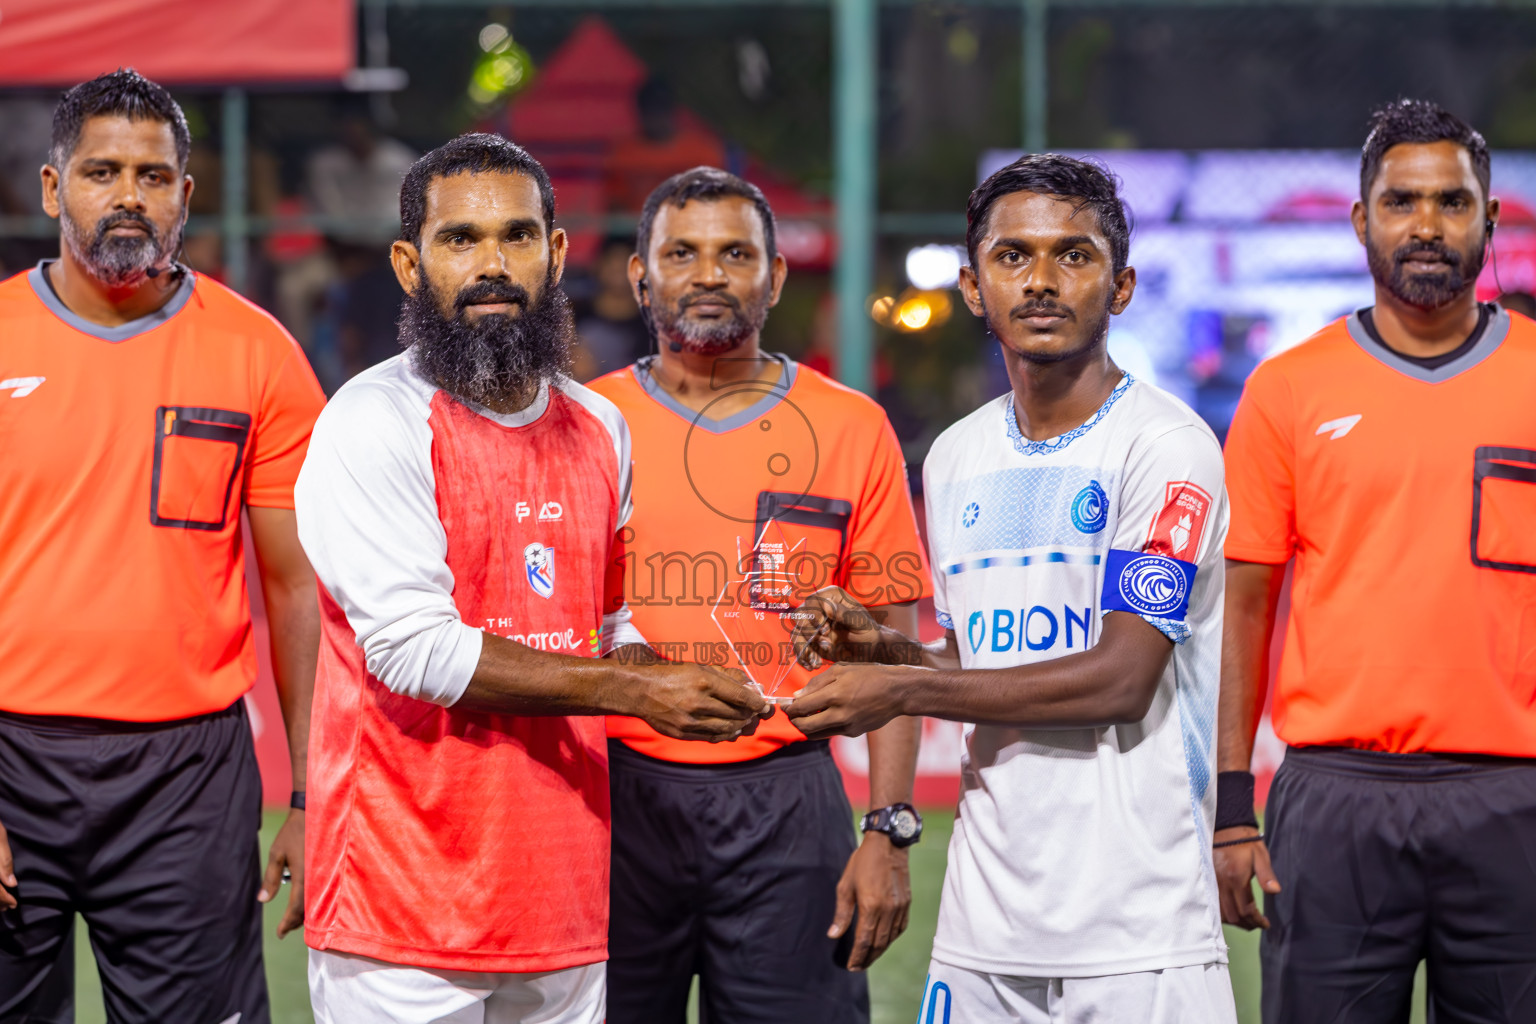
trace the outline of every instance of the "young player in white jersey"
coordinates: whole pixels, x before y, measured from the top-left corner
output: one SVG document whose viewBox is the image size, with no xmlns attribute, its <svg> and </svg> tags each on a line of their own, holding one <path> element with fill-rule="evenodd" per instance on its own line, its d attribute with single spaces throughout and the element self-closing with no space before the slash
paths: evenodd
<svg viewBox="0 0 1536 1024">
<path fill-rule="evenodd" d="M 1094 164 L 1054 155 L 1027 156 L 989 178 L 970 196 L 964 297 L 1002 345 L 1013 389 L 946 430 L 930 451 L 924 473 L 936 609 L 946 637 L 928 648 L 875 623 L 843 591 L 828 591 L 803 627 L 806 660 L 839 662 L 813 679 L 787 712 L 809 736 L 861 734 L 903 714 L 969 722 L 963 784 L 920 1024 L 1124 1022 L 1128 1024 L 1230 1024 L 1235 1018 L 1210 853 L 1213 761 L 1223 593 L 1222 546 L 1227 524 L 1221 451 L 1213 434 L 1183 402 L 1115 367 L 1105 351 L 1108 319 L 1128 306 L 1134 289 L 1125 216 L 1112 179 Z"/>
</svg>

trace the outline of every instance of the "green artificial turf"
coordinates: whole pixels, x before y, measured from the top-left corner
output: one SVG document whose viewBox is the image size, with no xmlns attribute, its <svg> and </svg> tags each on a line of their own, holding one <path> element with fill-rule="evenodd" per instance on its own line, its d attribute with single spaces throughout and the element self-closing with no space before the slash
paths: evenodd
<svg viewBox="0 0 1536 1024">
<path fill-rule="evenodd" d="M 913 900 L 909 929 L 870 970 L 873 1024 L 913 1024 L 917 1019 L 935 926 L 947 845 L 953 822 L 951 812 L 927 811 L 924 838 L 911 852 Z M 266 908 L 266 961 L 273 1011 L 273 1024 L 312 1024 L 306 981 L 306 949 L 299 934 L 277 941 L 274 930 L 282 911 L 276 901 Z M 1259 1024 L 1258 1001 L 1259 990 L 1258 935 L 1228 928 L 1227 936 L 1231 949 L 1231 968 L 1240 1024 Z M 105 1024 L 98 980 L 82 922 L 77 932 L 77 1024 Z M 275 810 L 265 815 L 261 841 L 264 854 L 285 812 Z M 1424 1022 L 1424 989 L 1422 967 L 1415 992 L 1413 1022 Z"/>
</svg>

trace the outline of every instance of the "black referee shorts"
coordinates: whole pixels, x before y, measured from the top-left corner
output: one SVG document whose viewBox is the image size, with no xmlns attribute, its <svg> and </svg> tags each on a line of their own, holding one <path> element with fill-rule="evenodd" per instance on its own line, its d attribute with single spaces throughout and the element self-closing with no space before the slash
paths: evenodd
<svg viewBox="0 0 1536 1024">
<path fill-rule="evenodd" d="M 1529 1024 L 1536 1021 L 1536 761 L 1474 756 L 1382 753 L 1330 747 L 1290 748 L 1271 788 L 1266 815 L 1269 850 L 1283 891 L 1264 900 L 1271 927 L 1261 939 L 1264 1024 L 1407 1024 L 1415 967 L 1426 960 L 1431 1024 Z"/>
<path fill-rule="evenodd" d="M 0 913 L 0 1024 L 53 1024 L 73 1021 L 73 924 L 77 911 L 85 917 L 101 977 L 107 1020 L 115 1024 L 268 1024 L 270 1017 L 262 962 L 259 851 L 260 782 L 243 701 L 223 711 L 177 722 L 144 724 L 0 713 L 0 822 L 8 830 L 18 883 L 19 909 Z"/>
<path fill-rule="evenodd" d="M 869 1016 L 866 976 L 846 971 L 834 963 L 834 941 L 826 936 L 835 912 L 835 889 L 856 844 L 850 807 L 827 742 L 799 742 L 755 761 L 722 765 L 676 764 L 648 758 L 613 740 L 609 746 L 614 827 L 607 1024 L 683 1024 L 692 976 L 700 977 L 700 1024 L 867 1024 Z"/>
</svg>

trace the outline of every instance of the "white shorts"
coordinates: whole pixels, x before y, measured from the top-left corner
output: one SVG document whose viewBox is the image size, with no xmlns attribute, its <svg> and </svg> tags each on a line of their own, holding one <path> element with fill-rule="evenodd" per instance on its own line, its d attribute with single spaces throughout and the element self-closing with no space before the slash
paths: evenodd
<svg viewBox="0 0 1536 1024">
<path fill-rule="evenodd" d="M 602 1024 L 606 1014 L 606 962 L 542 973 L 496 973 L 440 970 L 397 965 L 351 954 L 310 949 L 308 974 L 315 1024 Z"/>
<path fill-rule="evenodd" d="M 917 1024 L 1121 1024 L 1236 1024 L 1235 1005 L 1227 966 L 1221 963 L 1100 977 L 1055 979 L 987 974 L 932 961 Z"/>
</svg>

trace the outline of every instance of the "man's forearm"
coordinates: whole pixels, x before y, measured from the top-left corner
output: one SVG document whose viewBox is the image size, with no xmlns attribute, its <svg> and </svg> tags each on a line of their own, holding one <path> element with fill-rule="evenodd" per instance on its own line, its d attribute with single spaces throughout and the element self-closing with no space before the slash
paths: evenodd
<svg viewBox="0 0 1536 1024">
<path fill-rule="evenodd" d="M 321 631 L 317 584 L 313 571 L 298 539 L 296 513 L 290 509 L 248 506 L 246 512 L 268 620 L 274 678 L 284 718 L 289 747 L 294 790 L 304 790 L 307 780 L 307 750 L 312 699 Z"/>
<path fill-rule="evenodd" d="M 916 718 L 898 718 L 867 735 L 871 805 L 875 809 L 897 803 L 911 803 L 922 723 Z M 909 638 L 919 633 L 918 611 L 915 601 L 871 609 L 871 613 L 882 626 L 882 638 L 892 635 L 900 640 L 900 649 L 912 653 Z"/>
<path fill-rule="evenodd" d="M 893 720 L 883 727 L 867 734 L 869 764 L 870 808 L 879 808 L 898 803 L 910 803 L 912 799 L 916 763 L 920 744 L 921 722 L 917 718 L 901 717 Z"/>
<path fill-rule="evenodd" d="M 1084 652 L 1033 664 L 994 669 L 939 669 L 904 673 L 900 676 L 898 705 L 902 714 L 1014 727 L 1049 728 L 1096 728 L 1138 721 L 1145 716 L 1172 649 L 1172 642 L 1140 618 L 1116 612 L 1106 617 L 1099 643 Z"/>
<path fill-rule="evenodd" d="M 274 679 L 284 720 L 290 755 L 293 790 L 303 791 L 307 783 L 307 748 L 319 641 L 321 628 L 314 581 L 310 579 L 294 583 L 264 582 L 263 589 L 269 627 Z"/>
<path fill-rule="evenodd" d="M 453 705 L 457 709 L 535 716 L 634 714 L 633 696 L 645 685 L 640 668 L 650 662 L 623 647 L 608 658 L 594 659 L 536 651 L 524 645 L 486 632 L 478 665 L 463 696 Z"/>
<path fill-rule="evenodd" d="M 1227 562 L 1220 692 L 1218 706 L 1217 771 L 1250 771 L 1254 741 L 1267 690 L 1269 649 L 1285 565 Z"/>
</svg>

